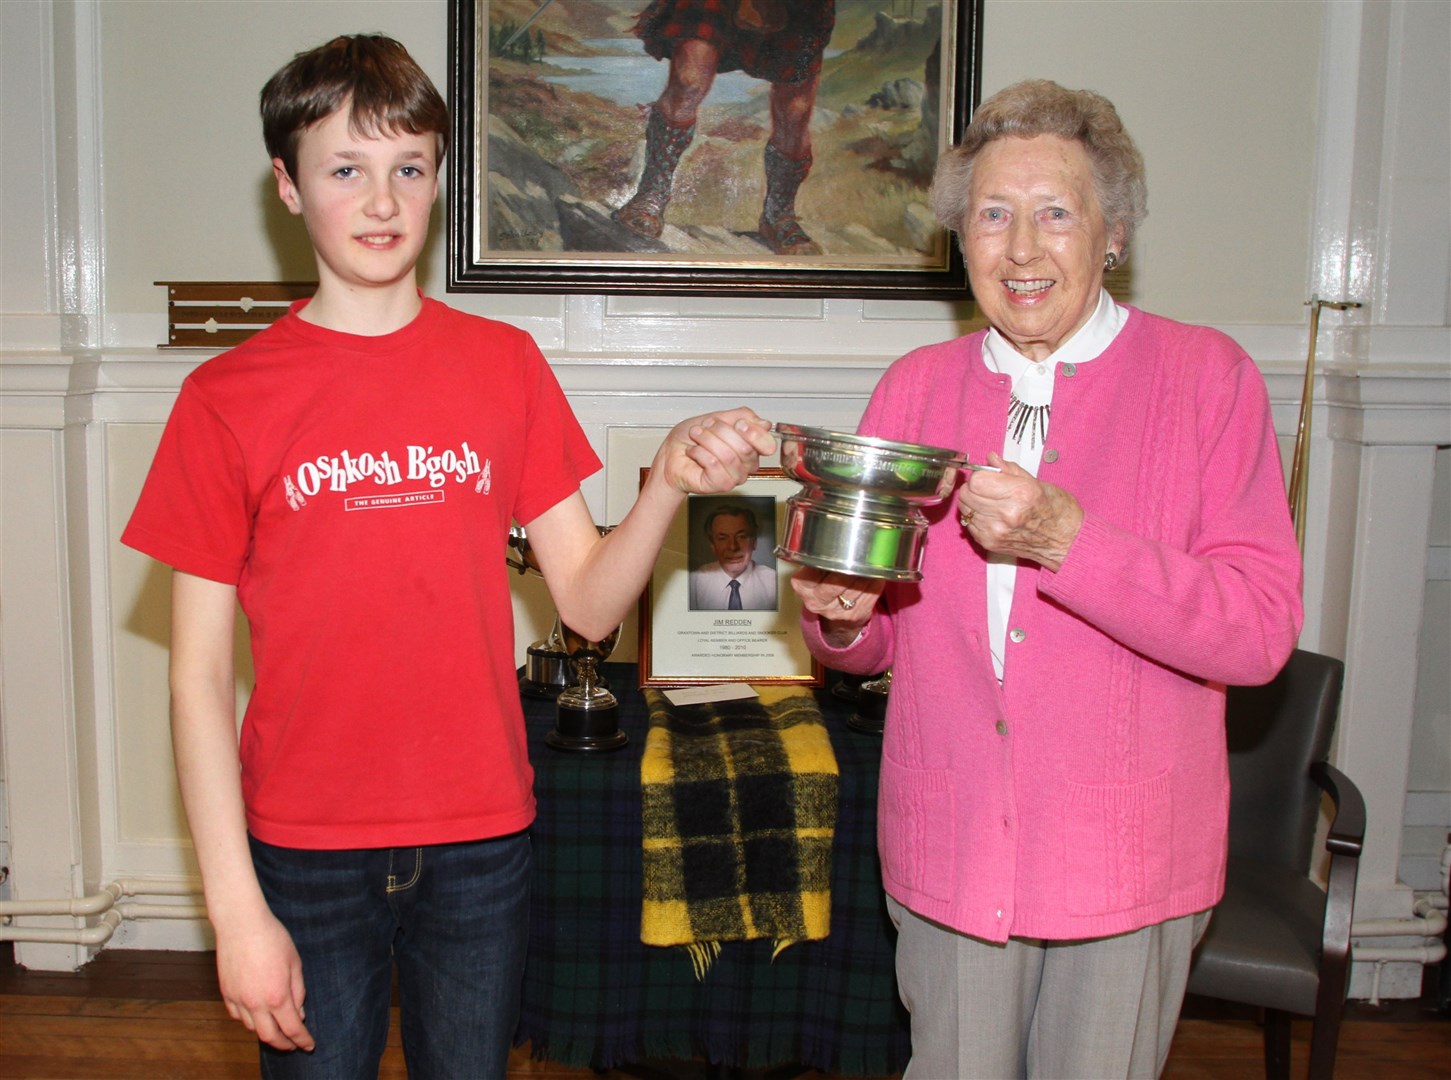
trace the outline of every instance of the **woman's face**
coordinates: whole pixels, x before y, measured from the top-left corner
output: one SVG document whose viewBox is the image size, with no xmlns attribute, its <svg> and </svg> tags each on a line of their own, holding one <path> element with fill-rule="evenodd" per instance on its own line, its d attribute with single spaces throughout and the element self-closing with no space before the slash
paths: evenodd
<svg viewBox="0 0 1451 1080">
<path fill-rule="evenodd" d="M 1109 237 L 1094 188 L 1091 161 L 1080 143 L 1049 134 L 1029 138 L 1003 137 L 982 148 L 974 163 L 967 210 L 961 232 L 972 291 L 987 320 L 1028 358 L 1042 361 L 1085 323 L 1095 308 L 1101 287 L 1105 254 L 1119 248 L 1118 237 Z"/>
</svg>

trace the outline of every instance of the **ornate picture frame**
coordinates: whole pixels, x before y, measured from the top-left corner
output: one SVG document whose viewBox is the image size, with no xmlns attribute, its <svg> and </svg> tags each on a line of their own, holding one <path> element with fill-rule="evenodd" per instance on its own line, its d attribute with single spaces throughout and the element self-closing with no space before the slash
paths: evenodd
<svg viewBox="0 0 1451 1080">
<path fill-rule="evenodd" d="M 778 468 L 766 468 L 753 473 L 746 483 L 727 495 L 690 496 L 672 523 L 662 551 L 639 604 L 639 669 L 641 686 L 681 686 L 722 683 L 823 685 L 823 669 L 807 650 L 800 631 L 801 603 L 788 582 L 794 566 L 774 557 L 773 550 L 786 521 L 787 500 L 800 485 Z M 730 568 L 747 588 L 727 590 L 727 576 L 721 564 L 730 562 L 747 549 L 753 564 L 747 571 Z M 732 610 L 728 596 L 735 591 L 742 606 Z M 640 469 L 642 487 L 649 474 L 649 467 Z M 741 545 L 740 534 L 749 534 L 749 544 Z"/>
<path fill-rule="evenodd" d="M 708 90 L 688 128 L 665 120 L 665 87 L 700 76 L 698 54 L 681 50 L 678 62 L 671 38 L 639 16 L 662 0 L 450 0 L 449 85 L 455 127 L 448 174 L 448 290 L 458 292 L 572 292 L 962 299 L 968 296 L 963 260 L 951 235 L 934 222 L 926 195 L 938 151 L 956 141 L 979 95 L 982 0 L 733 0 L 727 10 Z"/>
</svg>

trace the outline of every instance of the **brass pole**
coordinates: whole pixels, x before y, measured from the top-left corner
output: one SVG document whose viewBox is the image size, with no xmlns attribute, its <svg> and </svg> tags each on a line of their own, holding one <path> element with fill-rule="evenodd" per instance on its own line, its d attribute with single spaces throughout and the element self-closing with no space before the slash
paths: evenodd
<svg viewBox="0 0 1451 1080">
<path fill-rule="evenodd" d="M 1291 467 L 1288 496 L 1297 542 L 1303 556 L 1305 527 L 1304 518 L 1310 448 L 1310 438 L 1316 349 L 1320 311 L 1326 307 L 1342 311 L 1361 307 L 1361 303 L 1349 301 L 1327 301 L 1314 296 L 1307 302 L 1310 309 L 1309 340 L 1301 403 Z"/>
</svg>

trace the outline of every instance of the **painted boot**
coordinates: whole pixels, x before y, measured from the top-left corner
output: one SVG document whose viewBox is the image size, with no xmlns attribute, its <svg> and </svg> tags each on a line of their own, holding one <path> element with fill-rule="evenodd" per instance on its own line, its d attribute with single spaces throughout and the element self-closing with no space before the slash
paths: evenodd
<svg viewBox="0 0 1451 1080">
<path fill-rule="evenodd" d="M 637 191 L 631 199 L 612 213 L 612 219 L 634 232 L 653 239 L 661 235 L 663 228 L 663 213 L 671 197 L 674 172 L 683 153 L 693 139 L 696 128 L 694 123 L 684 127 L 676 127 L 669 124 L 657 109 L 652 108 L 646 127 L 645 163 Z"/>
<path fill-rule="evenodd" d="M 764 153 L 766 184 L 766 194 L 758 229 L 764 242 L 778 255 L 820 255 L 821 249 L 804 230 L 796 217 L 794 203 L 798 189 L 810 170 L 813 160 L 810 154 L 803 158 L 793 159 L 782 154 L 772 143 L 767 142 Z"/>
</svg>

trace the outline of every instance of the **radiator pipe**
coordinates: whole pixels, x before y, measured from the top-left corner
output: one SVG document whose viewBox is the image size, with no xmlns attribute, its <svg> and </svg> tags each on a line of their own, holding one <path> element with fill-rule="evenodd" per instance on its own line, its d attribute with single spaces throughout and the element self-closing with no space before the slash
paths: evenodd
<svg viewBox="0 0 1451 1080">
<path fill-rule="evenodd" d="M 1353 938 L 1410 936 L 1415 937 L 1439 937 L 1447 930 L 1448 919 L 1446 914 L 1435 907 L 1430 899 L 1418 899 L 1413 908 L 1416 914 L 1406 918 L 1386 918 L 1357 920 L 1352 924 L 1351 933 Z"/>
<path fill-rule="evenodd" d="M 1373 1005 L 1380 1004 L 1379 989 L 1385 965 L 1389 963 L 1413 963 L 1425 967 L 1443 962 L 1447 955 L 1447 942 L 1435 935 L 1444 935 L 1448 925 L 1446 892 L 1421 894 L 1413 904 L 1413 916 L 1405 919 L 1366 919 L 1352 925 L 1351 959 L 1355 963 L 1373 964 L 1372 984 L 1368 1001 Z M 1421 937 L 1420 944 L 1395 946 L 1361 943 L 1361 937 Z M 1451 862 L 1451 845 L 1443 856 L 1443 867 Z"/>
<path fill-rule="evenodd" d="M 1443 941 L 1421 946 L 1374 948 L 1359 948 L 1352 945 L 1351 956 L 1353 961 L 1374 964 L 1374 972 L 1368 1004 L 1375 1006 L 1380 1004 L 1379 991 L 1381 975 L 1387 963 L 1416 963 L 1423 967 L 1441 962 L 1447 956 L 1447 947 Z"/>
<path fill-rule="evenodd" d="M 1437 942 L 1418 946 L 1392 947 L 1352 947 L 1352 959 L 1357 962 L 1365 962 L 1378 964 L 1405 962 L 1417 963 L 1424 966 L 1438 963 L 1445 958 L 1447 951 L 1444 943 Z"/>
<path fill-rule="evenodd" d="M 0 940 L 52 944 L 73 944 L 96 947 L 106 944 L 125 919 L 202 919 L 206 917 L 206 906 L 201 902 L 169 904 L 128 901 L 123 898 L 139 895 L 184 897 L 200 901 L 200 885 L 194 880 L 153 880 L 121 879 L 103 884 L 97 892 L 78 898 L 0 901 Z M 40 916 L 83 918 L 100 917 L 96 925 L 79 928 L 15 926 L 14 918 Z"/>
<path fill-rule="evenodd" d="M 83 928 L 56 928 L 0 926 L 0 941 L 17 941 L 48 944 L 69 944 L 98 947 L 107 943 L 124 919 L 120 911 L 113 909 L 102 914 L 97 925 Z"/>
</svg>

